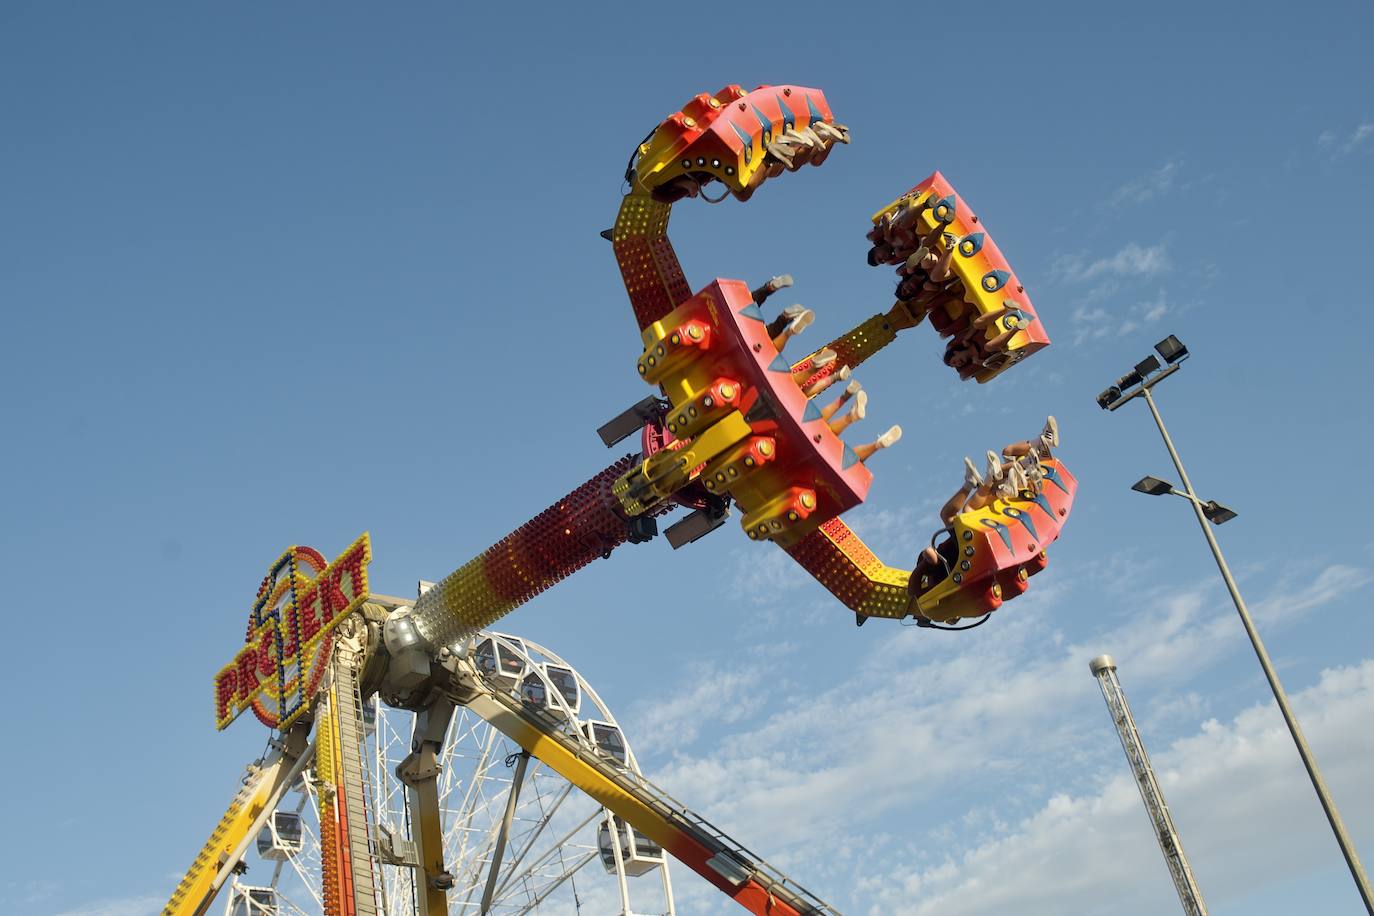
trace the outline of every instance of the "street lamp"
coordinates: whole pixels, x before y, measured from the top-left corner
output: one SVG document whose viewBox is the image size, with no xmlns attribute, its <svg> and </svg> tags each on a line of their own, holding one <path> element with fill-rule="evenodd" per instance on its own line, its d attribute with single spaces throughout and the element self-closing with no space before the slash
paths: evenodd
<svg viewBox="0 0 1374 916">
<path fill-rule="evenodd" d="M 1237 517 L 1238 513 L 1214 500 L 1202 501 L 1196 497 L 1178 490 L 1170 482 L 1150 476 L 1146 476 L 1132 485 L 1132 490 L 1150 495 L 1175 495 L 1199 504 L 1204 516 L 1215 525 L 1220 525 Z"/>
<path fill-rule="evenodd" d="M 1177 492 L 1171 483 L 1158 478 L 1146 476 L 1131 486 L 1133 490 L 1150 495 L 1160 495 Z"/>
<path fill-rule="evenodd" d="M 1176 372 L 1190 353 L 1176 336 L 1171 335 L 1154 346 L 1160 357 L 1149 356 L 1097 396 L 1097 402 L 1104 410 L 1113 411 L 1141 396 L 1148 405 L 1184 487 L 1181 492 L 1166 480 L 1147 476 L 1136 482 L 1131 489 L 1150 495 L 1177 495 L 1190 502 L 1262 668 L 1368 912 L 1374 916 L 1374 892 L 1302 731 L 1279 679 L 1209 524 L 1220 525 L 1236 517 L 1236 512 L 1214 501 L 1201 501 L 1193 488 L 1151 393 L 1154 386 Z M 1161 371 L 1160 358 L 1168 365 Z"/>
<path fill-rule="evenodd" d="M 1201 508 L 1203 513 L 1207 519 L 1216 525 L 1220 525 L 1236 517 L 1237 513 L 1229 508 L 1220 504 L 1214 500 L 1210 500 L 1203 504 Z"/>
</svg>

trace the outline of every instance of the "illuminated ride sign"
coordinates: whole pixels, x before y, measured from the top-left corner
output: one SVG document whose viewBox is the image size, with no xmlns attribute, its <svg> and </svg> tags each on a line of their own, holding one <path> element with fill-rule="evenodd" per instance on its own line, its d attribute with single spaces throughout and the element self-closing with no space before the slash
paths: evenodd
<svg viewBox="0 0 1374 916">
<path fill-rule="evenodd" d="M 215 677 L 214 687 L 216 727 L 221 730 L 251 706 L 258 719 L 270 727 L 284 729 L 306 711 L 326 669 L 333 641 L 332 630 L 368 597 L 367 566 L 371 559 L 369 535 L 365 532 L 330 564 L 316 549 L 299 546 L 289 547 L 273 565 L 261 584 L 249 618 L 245 647 Z"/>
</svg>

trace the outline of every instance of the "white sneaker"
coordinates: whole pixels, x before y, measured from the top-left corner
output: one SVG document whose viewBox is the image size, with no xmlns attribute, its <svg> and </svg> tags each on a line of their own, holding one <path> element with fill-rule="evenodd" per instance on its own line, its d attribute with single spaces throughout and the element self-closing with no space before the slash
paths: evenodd
<svg viewBox="0 0 1374 916">
<path fill-rule="evenodd" d="M 914 272 L 917 268 L 921 267 L 924 260 L 929 253 L 929 249 L 925 245 L 921 245 L 907 258 L 904 265 L 908 274 Z"/>
<path fill-rule="evenodd" d="M 1008 464 L 1006 476 L 998 483 L 995 491 L 997 496 L 1002 499 L 1009 500 L 1018 498 L 1023 490 L 1030 487 L 1018 463 Z"/>
<path fill-rule="evenodd" d="M 966 456 L 965 461 L 965 472 L 964 481 L 966 489 L 975 490 L 983 486 L 983 480 L 970 458 Z"/>
<path fill-rule="evenodd" d="M 1052 415 L 1048 417 L 1039 440 L 1040 450 L 1043 457 L 1051 457 L 1052 450 L 1060 445 L 1058 427 L 1056 418 Z"/>
<path fill-rule="evenodd" d="M 855 421 L 864 419 L 866 415 L 866 405 L 868 401 L 868 397 L 867 392 L 861 390 L 856 395 L 855 402 L 850 412 L 853 416 Z"/>
<path fill-rule="evenodd" d="M 813 398 L 825 391 L 837 382 L 849 380 L 851 373 L 849 367 L 845 364 L 837 372 L 827 375 L 810 387 L 802 391 L 808 398 Z M 858 384 L 856 380 L 851 384 Z M 859 390 L 855 387 L 855 393 Z"/>
<path fill-rule="evenodd" d="M 874 445 L 876 449 L 881 449 L 886 448 L 901 440 L 902 432 L 900 425 L 893 425 L 875 441 Z"/>
<path fill-rule="evenodd" d="M 991 450 L 986 452 L 987 464 L 987 479 L 990 481 L 999 481 L 1003 479 L 1004 473 L 1003 465 L 995 452 Z"/>
</svg>

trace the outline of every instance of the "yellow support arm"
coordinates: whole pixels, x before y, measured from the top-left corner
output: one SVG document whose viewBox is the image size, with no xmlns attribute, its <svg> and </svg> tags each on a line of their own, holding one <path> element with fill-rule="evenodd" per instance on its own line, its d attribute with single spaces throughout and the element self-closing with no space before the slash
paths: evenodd
<svg viewBox="0 0 1374 916">
<path fill-rule="evenodd" d="M 163 916 L 200 916 L 206 912 L 234 866 L 243 856 L 249 843 L 265 822 L 267 817 L 310 758 L 307 747 L 310 727 L 308 722 L 293 727 L 286 735 L 281 748 L 267 758 L 251 767 L 249 775 L 163 909 Z"/>
</svg>

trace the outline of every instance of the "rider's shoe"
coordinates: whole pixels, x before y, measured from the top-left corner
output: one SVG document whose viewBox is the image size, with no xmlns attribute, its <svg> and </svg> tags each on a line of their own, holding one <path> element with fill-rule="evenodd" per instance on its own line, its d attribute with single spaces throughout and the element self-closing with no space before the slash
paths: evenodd
<svg viewBox="0 0 1374 916">
<path fill-rule="evenodd" d="M 964 484 L 965 488 L 971 491 L 975 490 L 983 486 L 984 481 L 970 458 L 966 456 L 965 461 L 965 471 Z"/>
<path fill-rule="evenodd" d="M 1047 458 L 1052 456 L 1052 450 L 1060 445 L 1058 426 L 1055 417 L 1050 415 L 1047 420 L 1037 444 L 1041 457 Z"/>
<path fill-rule="evenodd" d="M 997 455 L 994 451 L 990 450 L 986 452 L 987 464 L 987 478 L 989 482 L 1002 480 L 1005 472 L 1002 463 Z"/>
</svg>

